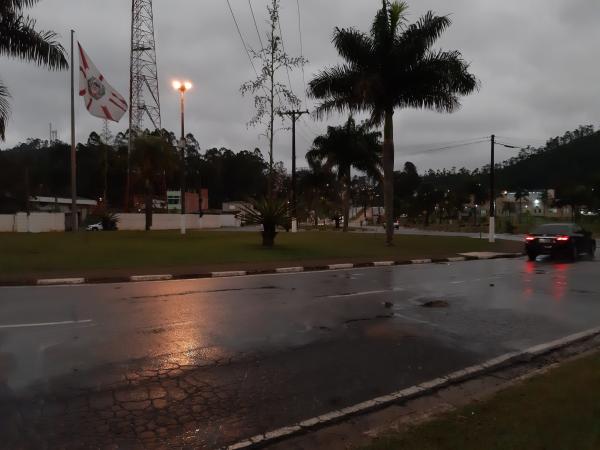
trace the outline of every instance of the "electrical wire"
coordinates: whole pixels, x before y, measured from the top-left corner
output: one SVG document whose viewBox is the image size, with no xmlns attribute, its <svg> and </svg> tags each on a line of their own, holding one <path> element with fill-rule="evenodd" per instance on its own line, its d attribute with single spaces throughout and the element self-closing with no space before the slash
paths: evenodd
<svg viewBox="0 0 600 450">
<path fill-rule="evenodd" d="M 252 5 L 251 0 L 248 0 L 248 2 L 253 20 L 254 24 L 258 37 L 261 46 L 261 50 L 262 48 L 264 51 L 264 47 L 260 32 L 258 27 L 254 11 Z"/>
<path fill-rule="evenodd" d="M 490 140 L 490 136 L 483 136 L 479 137 L 474 137 L 469 139 L 465 139 L 446 141 L 441 141 L 430 143 L 415 144 L 405 147 L 405 149 L 417 150 L 421 147 L 442 147 L 450 145 L 455 145 L 467 143 L 474 141 L 479 141 Z"/>
<path fill-rule="evenodd" d="M 450 145 L 436 148 L 432 148 L 424 150 L 413 152 L 407 153 L 403 153 L 403 155 L 416 155 L 435 152 L 441 151 L 449 149 L 453 149 L 477 144 L 490 141 L 487 139 L 482 139 L 484 140 L 479 140 L 471 142 L 461 143 L 463 144 Z"/>
<path fill-rule="evenodd" d="M 305 68 L 303 52 L 303 38 L 301 20 L 301 13 L 299 0 L 296 1 L 297 4 L 298 24 L 299 35 L 300 47 L 300 55 L 302 59 L 301 69 L 302 73 L 302 78 L 304 90 L 304 94 L 305 104 L 306 106 L 308 104 L 307 95 L 307 88 L 305 76 Z"/>
<path fill-rule="evenodd" d="M 236 27 L 237 31 L 249 60 L 257 78 L 258 78 L 258 72 L 255 67 L 254 62 L 251 56 L 247 45 L 241 32 L 238 22 L 236 18 L 233 10 L 230 3 L 230 0 L 227 0 L 228 7 Z"/>
<path fill-rule="evenodd" d="M 283 36 L 281 25 L 281 19 L 279 16 L 278 24 L 282 49 L 283 53 L 286 54 L 285 46 Z M 286 63 L 285 69 L 286 67 L 287 77 L 290 91 L 293 95 L 293 92 L 290 74 L 289 68 Z"/>
</svg>

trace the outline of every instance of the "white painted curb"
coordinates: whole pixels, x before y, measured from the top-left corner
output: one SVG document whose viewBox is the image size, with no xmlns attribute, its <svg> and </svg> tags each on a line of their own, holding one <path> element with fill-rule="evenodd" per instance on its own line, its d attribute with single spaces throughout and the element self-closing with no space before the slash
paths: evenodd
<svg viewBox="0 0 600 450">
<path fill-rule="evenodd" d="M 259 444 L 265 445 L 270 441 L 290 437 L 302 430 L 307 430 L 318 426 L 322 426 L 341 419 L 360 413 L 364 413 L 392 403 L 410 399 L 420 395 L 426 394 L 451 384 L 475 377 L 496 369 L 506 366 L 515 361 L 524 360 L 529 360 L 533 357 L 541 355 L 596 336 L 600 335 L 600 326 L 586 331 L 567 336 L 563 338 L 520 351 L 508 353 L 484 362 L 417 385 L 400 390 L 384 396 L 379 397 L 308 419 L 296 424 L 271 431 L 264 434 L 251 437 L 224 448 L 228 450 L 239 450 L 249 448 Z"/>
<path fill-rule="evenodd" d="M 76 285 L 85 283 L 85 278 L 66 278 L 62 279 L 38 279 L 36 284 L 42 286 L 66 285 Z"/>
<path fill-rule="evenodd" d="M 304 271 L 304 267 L 291 267 L 287 268 L 278 268 L 276 269 L 276 273 L 284 274 L 287 273 L 297 273 L 302 272 Z"/>
<path fill-rule="evenodd" d="M 162 281 L 171 280 L 173 279 L 173 275 L 167 274 L 163 275 L 146 275 L 132 276 L 130 277 L 130 281 L 135 282 L 158 281 Z"/>
<path fill-rule="evenodd" d="M 328 265 L 328 269 L 331 270 L 337 270 L 350 269 L 354 268 L 354 264 L 331 264 L 333 265 Z"/>
<path fill-rule="evenodd" d="M 224 272 L 212 272 L 211 275 L 214 278 L 236 277 L 248 275 L 246 271 L 228 271 Z"/>
<path fill-rule="evenodd" d="M 450 262 L 461 262 L 466 261 L 466 257 L 453 257 L 451 258 L 447 258 L 447 261 Z"/>
<path fill-rule="evenodd" d="M 396 263 L 393 261 L 382 261 L 378 262 L 373 262 L 373 266 L 376 267 L 381 267 L 392 266 Z"/>
<path fill-rule="evenodd" d="M 415 260 L 411 260 L 411 263 L 414 264 L 428 264 L 432 263 L 432 260 L 430 259 L 419 259 Z"/>
</svg>

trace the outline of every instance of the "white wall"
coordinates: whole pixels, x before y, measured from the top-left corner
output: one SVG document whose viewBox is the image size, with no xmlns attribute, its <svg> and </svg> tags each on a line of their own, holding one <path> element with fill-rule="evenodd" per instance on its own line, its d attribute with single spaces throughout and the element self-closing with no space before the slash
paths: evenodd
<svg viewBox="0 0 600 450">
<path fill-rule="evenodd" d="M 36 212 L 30 214 L 29 219 L 26 213 L 20 213 L 13 215 L 0 215 L 0 232 L 30 232 L 34 233 L 47 232 L 65 232 L 65 213 L 44 213 Z M 232 215 L 210 215 L 206 214 L 201 218 L 196 214 L 185 215 L 187 229 L 217 229 L 225 227 L 239 227 L 241 222 Z M 119 214 L 118 229 L 124 231 L 145 230 L 145 214 Z M 180 228 L 180 214 L 153 214 L 153 223 L 152 230 L 175 230 Z"/>
<path fill-rule="evenodd" d="M 185 214 L 186 229 L 216 229 L 224 227 L 240 227 L 240 222 L 231 215 L 210 215 L 206 214 L 201 218 L 196 214 Z M 152 223 L 152 230 L 175 230 L 180 228 L 180 214 L 153 214 Z M 145 214 L 118 214 L 119 221 L 117 225 L 118 229 L 122 231 L 135 230 L 145 230 Z"/>
<path fill-rule="evenodd" d="M 15 231 L 14 226 L 15 228 L 15 215 L 0 215 L 0 232 L 11 232 Z"/>
<path fill-rule="evenodd" d="M 34 233 L 49 232 L 65 232 L 65 213 L 48 213 L 36 212 L 30 214 L 28 218 L 27 213 L 18 213 L 14 215 L 0 215 L 0 232 L 30 232 Z"/>
</svg>

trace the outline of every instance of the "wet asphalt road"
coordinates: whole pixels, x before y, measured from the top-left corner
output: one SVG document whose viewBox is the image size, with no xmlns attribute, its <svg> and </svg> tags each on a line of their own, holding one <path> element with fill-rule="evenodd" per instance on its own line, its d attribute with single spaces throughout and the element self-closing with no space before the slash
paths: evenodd
<svg viewBox="0 0 600 450">
<path fill-rule="evenodd" d="M 0 447 L 92 448 L 113 444 L 127 449 L 136 446 L 187 446 L 191 448 L 213 448 L 424 381 L 488 359 L 600 325 L 600 261 L 581 261 L 575 264 L 546 261 L 531 263 L 518 259 L 251 277 L 94 286 L 0 288 Z M 442 301 L 438 309 L 421 306 L 431 301 Z"/>
</svg>

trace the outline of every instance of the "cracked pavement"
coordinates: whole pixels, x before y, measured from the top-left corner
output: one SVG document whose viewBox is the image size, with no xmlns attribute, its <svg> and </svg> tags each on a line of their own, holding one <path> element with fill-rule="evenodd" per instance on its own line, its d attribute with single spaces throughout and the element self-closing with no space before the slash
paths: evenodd
<svg viewBox="0 0 600 450">
<path fill-rule="evenodd" d="M 417 384 L 507 353 L 600 325 L 598 262 L 584 261 L 574 264 L 497 260 L 441 264 L 362 269 L 283 275 L 88 286 L 0 288 L 0 437 L 5 448 L 215 448 Z M 436 309 L 422 306 L 435 301 Z"/>
</svg>

